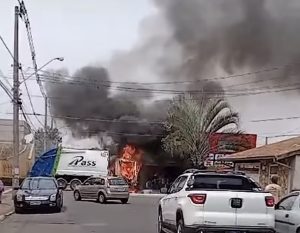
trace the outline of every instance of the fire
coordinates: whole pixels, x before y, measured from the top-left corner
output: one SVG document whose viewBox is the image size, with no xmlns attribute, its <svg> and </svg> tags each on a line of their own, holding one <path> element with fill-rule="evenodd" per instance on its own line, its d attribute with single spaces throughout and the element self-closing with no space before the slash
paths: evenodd
<svg viewBox="0 0 300 233">
<path fill-rule="evenodd" d="M 143 151 L 140 149 L 133 145 L 126 145 L 123 149 L 119 159 L 118 161 L 118 165 L 119 169 L 117 169 L 119 174 L 117 175 L 121 175 L 129 184 L 132 191 L 137 191 L 138 189 L 138 178 L 142 165 L 142 161 Z"/>
</svg>

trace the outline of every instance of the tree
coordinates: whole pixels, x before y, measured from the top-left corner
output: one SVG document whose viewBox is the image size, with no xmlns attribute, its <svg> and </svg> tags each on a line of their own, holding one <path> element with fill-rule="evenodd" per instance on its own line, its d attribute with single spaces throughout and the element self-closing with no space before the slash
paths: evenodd
<svg viewBox="0 0 300 233">
<path fill-rule="evenodd" d="M 186 95 L 173 100 L 169 109 L 167 119 L 164 125 L 166 131 L 166 135 L 162 140 L 164 149 L 172 155 L 178 156 L 188 163 L 186 164 L 192 164 L 192 166 L 200 168 L 204 166 L 204 161 L 210 150 L 209 141 L 209 137 L 212 133 L 221 132 L 227 133 L 230 132 L 239 133 L 238 129 L 239 117 L 237 113 L 232 110 L 230 105 L 223 98 L 210 98 L 199 95 L 197 101 L 192 95 Z M 234 144 L 230 144 L 231 149 L 234 149 Z"/>
<path fill-rule="evenodd" d="M 52 128 L 48 127 L 47 129 L 46 138 L 46 150 L 51 149 L 49 148 L 57 147 L 58 145 L 61 141 L 61 136 L 59 130 L 56 128 Z M 44 130 L 43 128 L 39 128 L 35 133 L 34 137 L 35 141 L 35 148 L 36 156 L 40 156 L 41 154 L 45 152 L 44 149 Z"/>
</svg>

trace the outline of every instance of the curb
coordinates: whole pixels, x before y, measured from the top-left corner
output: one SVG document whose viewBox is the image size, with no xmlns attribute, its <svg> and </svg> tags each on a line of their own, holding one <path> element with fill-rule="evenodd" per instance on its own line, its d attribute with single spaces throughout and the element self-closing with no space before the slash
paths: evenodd
<svg viewBox="0 0 300 233">
<path fill-rule="evenodd" d="M 5 191 L 2 193 L 5 194 L 12 192 L 12 189 L 9 189 Z"/>
<path fill-rule="evenodd" d="M 7 217 L 15 213 L 14 212 L 12 209 L 11 211 L 10 211 L 7 213 L 3 215 L 0 215 L 0 223 L 4 221 Z"/>
</svg>

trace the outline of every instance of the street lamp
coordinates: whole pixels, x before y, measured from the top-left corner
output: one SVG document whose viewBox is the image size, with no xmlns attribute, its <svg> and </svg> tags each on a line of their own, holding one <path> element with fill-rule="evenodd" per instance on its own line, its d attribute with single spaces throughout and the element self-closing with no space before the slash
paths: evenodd
<svg viewBox="0 0 300 233">
<path fill-rule="evenodd" d="M 37 71 L 31 74 L 25 79 L 21 82 L 19 83 L 21 84 L 30 78 L 34 75 L 39 71 L 43 69 L 45 67 L 52 62 L 56 60 L 58 61 L 62 61 L 60 62 L 64 61 L 64 57 L 58 57 L 54 58 L 49 61 L 42 66 L 38 69 L 37 70 Z"/>
</svg>

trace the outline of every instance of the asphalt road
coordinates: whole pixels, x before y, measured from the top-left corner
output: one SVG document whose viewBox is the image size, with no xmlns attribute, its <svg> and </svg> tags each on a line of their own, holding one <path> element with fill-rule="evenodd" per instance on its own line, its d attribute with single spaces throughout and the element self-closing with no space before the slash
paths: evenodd
<svg viewBox="0 0 300 233">
<path fill-rule="evenodd" d="M 157 232 L 157 204 L 159 200 L 159 197 L 151 197 L 147 196 L 137 197 L 131 197 L 128 204 L 123 205 L 118 202 L 102 205 L 96 202 L 88 201 L 74 202 L 71 192 L 66 192 L 64 198 L 64 210 L 60 213 L 39 213 L 15 214 L 6 219 L 3 223 L 0 223 L 0 233 L 60 233 L 142 233 L 153 233 Z"/>
</svg>

